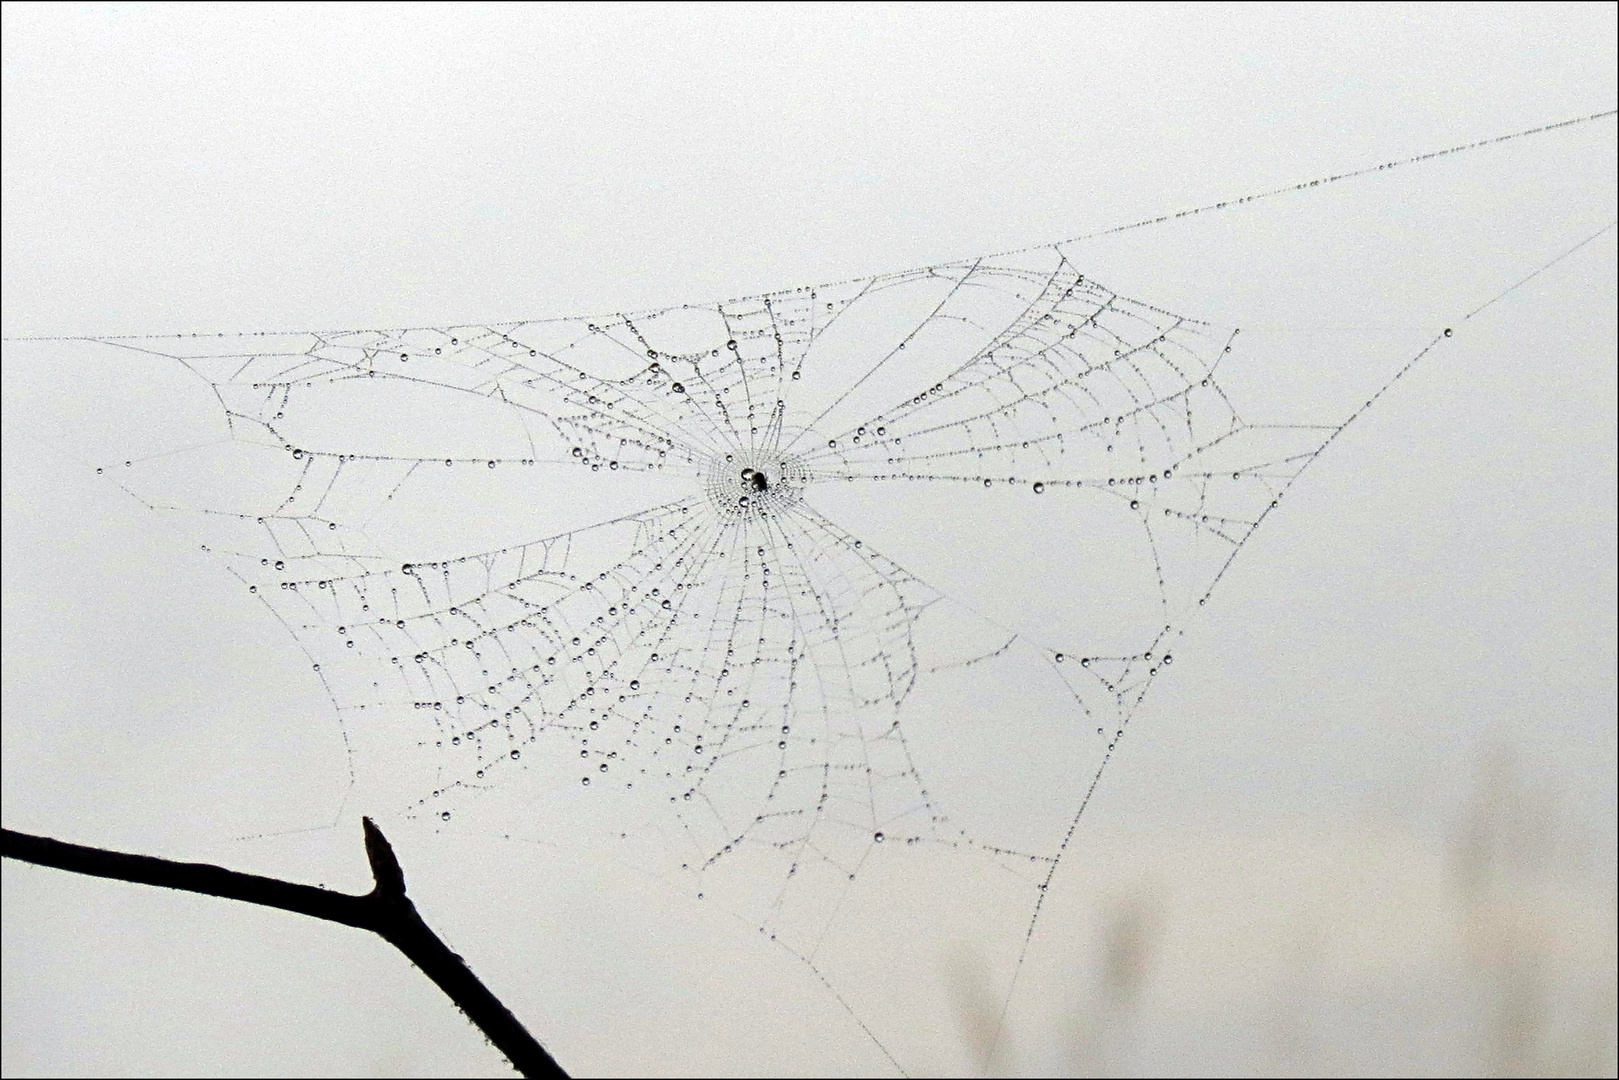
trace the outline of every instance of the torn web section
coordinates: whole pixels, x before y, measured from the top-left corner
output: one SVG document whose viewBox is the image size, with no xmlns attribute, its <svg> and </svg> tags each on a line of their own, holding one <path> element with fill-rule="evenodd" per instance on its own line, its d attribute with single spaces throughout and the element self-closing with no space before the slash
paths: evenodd
<svg viewBox="0 0 1619 1080">
<path fill-rule="evenodd" d="M 496 329 L 473 327 L 337 334 L 319 337 L 306 363 L 283 367 L 272 361 L 231 372 L 228 386 L 248 406 L 237 414 L 263 424 L 277 437 L 313 452 L 318 442 L 381 442 L 376 455 L 397 458 L 414 456 L 397 448 L 403 442 L 421 445 L 416 457 L 432 460 L 431 447 L 494 443 L 502 452 L 491 459 L 501 463 L 569 464 L 588 470 L 653 472 L 690 462 L 695 453 L 689 433 L 667 414 L 663 391 L 650 376 L 647 362 L 608 347 L 595 324 L 564 321 Z M 294 393 L 322 384 L 329 407 L 318 417 L 287 418 L 284 404 Z M 364 449 L 349 449 L 347 457 L 366 457 Z M 454 430 L 455 422 L 471 422 L 467 430 Z M 519 439 L 507 439 L 514 425 Z"/>
<path fill-rule="evenodd" d="M 300 337 L 283 348 L 190 356 L 167 341 L 158 344 L 210 382 L 236 442 L 268 452 L 255 468 L 210 478 L 216 489 L 210 502 L 203 491 L 188 490 L 177 505 L 249 515 L 267 527 L 263 556 L 282 561 L 349 554 L 365 548 L 386 565 L 491 549 L 611 518 L 668 500 L 669 476 L 681 474 L 649 437 L 631 438 L 649 430 L 617 397 L 609 407 L 603 380 L 573 373 L 584 386 L 563 392 L 553 380 L 538 380 L 544 393 L 530 390 L 537 378 L 526 368 L 520 378 L 505 358 L 490 359 L 489 350 L 510 338 L 476 328 Z M 312 528 L 314 543 L 288 547 L 288 537 Z M 177 474 L 197 464 L 187 459 L 170 471 Z M 261 344 L 249 337 L 238 348 Z"/>
<path fill-rule="evenodd" d="M 1237 434 L 1243 423 L 1213 376 L 1230 334 L 1116 295 L 1079 274 L 1055 253 L 1045 251 L 1030 266 L 976 266 L 963 280 L 986 341 L 969 355 L 926 357 L 911 393 L 805 458 L 828 481 L 810 495 L 830 516 L 862 521 L 864 534 L 887 550 L 906 550 L 905 563 L 937 588 L 1057 653 L 1084 659 L 1142 655 L 1195 600 L 1233 550 L 1220 536 L 1178 552 L 1168 563 L 1155 550 L 1163 502 L 1200 525 L 1207 524 L 1208 483 L 1186 484 L 1179 473 L 1204 447 Z M 1003 325 L 987 322 L 984 293 L 999 299 Z"/>
<path fill-rule="evenodd" d="M 948 363 L 922 363 L 914 393 L 805 456 L 820 477 L 849 483 L 820 485 L 812 495 L 831 515 L 864 521 L 867 534 L 886 548 L 917 519 L 933 525 L 906 561 L 923 579 L 1060 653 L 1090 659 L 1143 658 L 1199 601 L 1280 491 L 1341 424 L 1342 413 L 1317 424 L 1265 425 L 1243 417 L 1221 384 L 1220 364 L 1228 358 L 1233 334 L 1115 294 L 1078 274 L 1054 252 L 1029 268 L 977 266 L 963 279 L 1024 305 L 979 350 L 939 376 Z M 1039 575 L 1043 589 L 1023 594 L 983 568 L 1009 561 Z"/>
<path fill-rule="evenodd" d="M 176 358 L 206 381 L 223 412 L 232 440 L 286 453 L 296 474 L 288 478 L 286 463 L 268 463 L 260 469 L 257 513 L 314 513 L 402 546 L 452 546 L 473 550 L 575 527 L 664 501 L 663 471 L 696 473 L 668 457 L 675 438 L 644 418 L 622 382 L 561 364 L 493 330 L 455 329 L 258 338 L 157 340 L 143 351 Z M 474 523 L 510 522 L 518 535 L 478 534 Z"/>
</svg>

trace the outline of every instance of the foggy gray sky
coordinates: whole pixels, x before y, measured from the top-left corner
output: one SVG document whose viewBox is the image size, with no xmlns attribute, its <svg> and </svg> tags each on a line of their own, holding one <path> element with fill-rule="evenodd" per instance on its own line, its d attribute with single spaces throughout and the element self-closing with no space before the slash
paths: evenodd
<svg viewBox="0 0 1619 1080">
<path fill-rule="evenodd" d="M 1613 107 L 1616 21 L 1612 6 L 1381 7 L 369 8 L 4 7 L 3 327 L 6 337 L 422 326 L 648 309 L 892 271 L 1069 238 L 1148 217 Z M 1612 120 L 1065 248 L 1080 270 L 1127 296 L 1235 327 L 1255 360 L 1294 377 L 1244 387 L 1258 406 L 1317 413 L 1390 375 L 1442 326 L 1460 328 L 1317 461 L 1247 548 L 1134 721 L 1082 824 L 1067 896 L 1082 891 L 1085 846 L 1192 848 L 1206 833 L 1307 823 L 1349 832 L 1389 821 L 1419 837 L 1447 836 L 1487 748 L 1509 746 L 1557 818 L 1560 851 L 1612 883 L 1615 839 L 1615 239 L 1612 231 L 1463 326 L 1461 316 L 1614 219 L 1615 134 Z M 187 536 L 95 477 L 96 452 L 142 440 L 184 385 L 155 370 L 106 380 L 73 348 L 7 342 L 4 356 L 4 816 L 7 827 L 363 888 L 358 837 L 326 828 L 342 767 L 337 735 L 286 637 Z M 402 961 L 338 928 L 5 865 L 5 1072 L 500 1071 L 500 1062 Z M 659 882 L 551 851 L 538 820 L 521 852 L 424 832 L 401 854 L 425 910 L 565 1062 L 580 1071 L 863 1070 L 882 1064 L 834 1000 L 745 941 L 749 928 L 660 892 Z M 185 952 L 178 968 L 152 967 L 165 942 Z"/>
</svg>

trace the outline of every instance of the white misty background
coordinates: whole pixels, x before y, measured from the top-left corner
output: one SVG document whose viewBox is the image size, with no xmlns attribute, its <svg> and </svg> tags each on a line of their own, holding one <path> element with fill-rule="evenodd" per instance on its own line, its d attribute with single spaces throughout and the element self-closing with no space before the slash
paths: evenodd
<svg viewBox="0 0 1619 1080">
<path fill-rule="evenodd" d="M 424 325 L 642 309 L 894 270 L 1046 241 L 1613 106 L 1614 9 L 1560 6 L 1373 10 L 1049 8 L 697 9 L 35 8 L 4 8 L 3 325 L 6 336 Z M 1615 988 L 1615 249 L 1611 232 L 1472 322 L 1339 439 L 1248 546 L 1129 730 L 1058 876 L 993 1071 L 1613 1072 Z M 358 889 L 366 875 L 358 836 L 321 828 L 343 778 L 339 742 L 288 641 L 188 539 L 60 452 L 58 435 L 108 411 L 71 367 L 7 343 L 4 373 L 4 819 L 10 827 Z M 499 1073 L 505 1066 L 424 980 L 377 941 L 288 915 L 5 864 L 3 1060 L 5 1073 Z M 1192 221 L 1141 230 L 1069 252 L 1081 270 L 1126 295 L 1271 336 L 1269 360 L 1391 370 L 1432 333 L 1613 218 L 1614 122 L 1610 120 Z M 395 842 L 425 915 L 575 1073 L 858 1072 L 883 1062 L 834 1001 L 728 920 L 609 862 L 564 859 L 544 839 L 568 822 L 529 821 L 521 845 L 424 832 Z M 952 1003 L 911 1072 L 958 1071 L 984 1054 L 997 1007 L 976 942 L 943 940 L 916 968 Z"/>
</svg>

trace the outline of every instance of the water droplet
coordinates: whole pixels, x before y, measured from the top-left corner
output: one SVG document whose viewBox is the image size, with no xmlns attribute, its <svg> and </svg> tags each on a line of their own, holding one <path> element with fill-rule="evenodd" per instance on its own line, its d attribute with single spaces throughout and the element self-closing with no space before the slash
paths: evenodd
<svg viewBox="0 0 1619 1080">
<path fill-rule="evenodd" d="M 671 391 L 678 394 L 685 394 L 685 389 L 682 383 L 678 382 L 671 383 Z"/>
<path fill-rule="evenodd" d="M 443 811 L 440 816 L 442 821 L 449 821 L 452 815 L 450 811 Z"/>
<path fill-rule="evenodd" d="M 1038 481 L 1033 483 L 1033 490 L 1035 494 L 1043 493 L 1045 489 L 1045 484 Z"/>
<path fill-rule="evenodd" d="M 885 840 L 885 833 L 878 831 L 874 833 L 873 841 L 880 843 Z"/>
</svg>

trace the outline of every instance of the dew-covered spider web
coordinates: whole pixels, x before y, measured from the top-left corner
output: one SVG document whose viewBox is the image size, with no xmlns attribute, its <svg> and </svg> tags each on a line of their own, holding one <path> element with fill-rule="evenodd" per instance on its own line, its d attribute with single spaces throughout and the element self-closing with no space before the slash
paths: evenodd
<svg viewBox="0 0 1619 1080">
<path fill-rule="evenodd" d="M 842 931 L 873 876 L 971 880 L 1009 952 L 1029 933 L 1080 806 L 1157 675 L 1173 663 L 1183 627 L 1298 474 L 1346 423 L 1343 416 L 1273 422 L 1237 409 L 1221 377 L 1243 361 L 1239 334 L 1110 290 L 1051 249 L 705 305 L 609 317 L 403 330 L 121 341 L 123 347 L 175 359 L 207 384 L 228 438 L 207 446 L 102 468 L 154 506 L 204 510 L 208 546 L 298 641 L 329 696 L 352 756 L 351 806 L 372 814 L 397 810 L 445 822 L 542 818 L 617 843 L 695 893 L 722 903 L 818 973 L 864 1019 L 861 967 L 880 959 Z M 597 520 L 474 550 L 444 550 L 432 538 L 440 511 L 482 509 L 505 520 L 556 520 L 561 498 L 582 500 Z M 1000 560 L 1048 560 L 1043 595 L 1011 609 L 995 588 Z M 922 551 L 904 545 L 920 521 L 930 542 Z"/>
<path fill-rule="evenodd" d="M 1188 623 L 1305 467 L 1449 329 L 1332 408 L 1305 415 L 1251 408 L 1231 386 L 1261 384 L 1238 331 L 1092 280 L 1066 244 L 719 302 L 605 316 L 393 330 L 91 339 L 185 368 L 199 381 L 214 439 L 97 466 L 152 508 L 194 518 L 210 550 L 298 643 L 329 698 L 350 758 L 344 814 L 403 814 L 448 830 L 536 823 L 593 851 L 605 847 L 726 911 L 808 969 L 897 1065 L 907 1058 L 903 1018 L 926 989 L 906 961 L 944 928 L 1006 958 L 1010 979 L 1095 782 L 1157 678 L 1173 665 Z M 926 912 L 880 901 L 895 894 L 933 898 Z M 1002 588 L 1009 565 L 1039 588 Z"/>
</svg>

